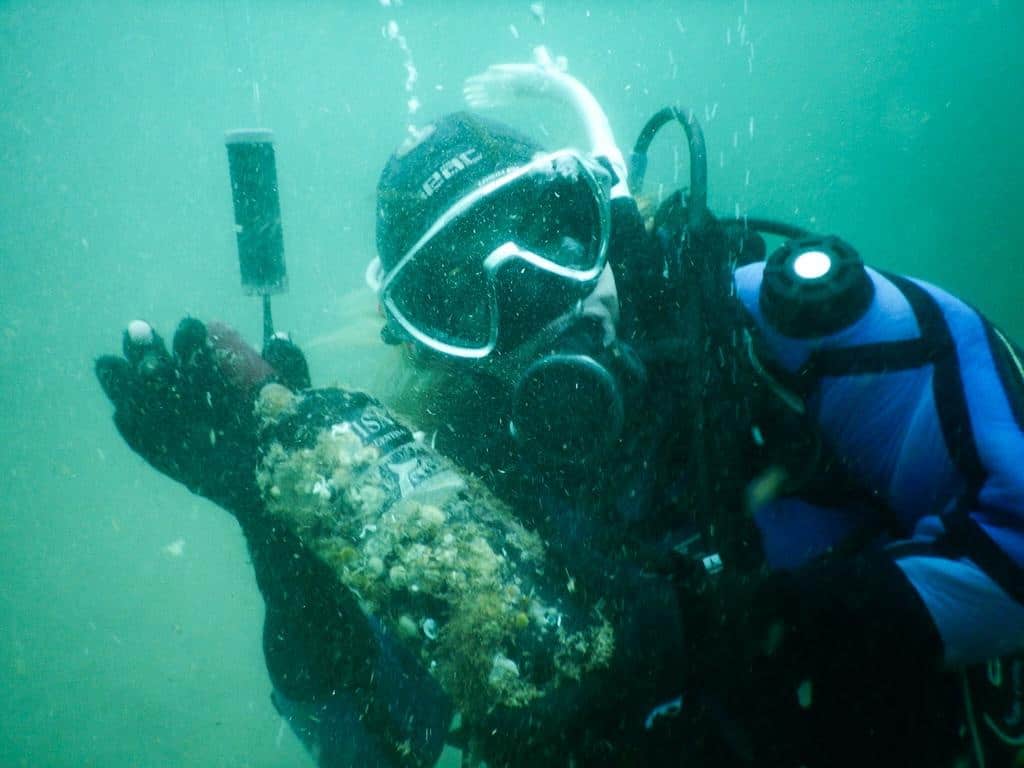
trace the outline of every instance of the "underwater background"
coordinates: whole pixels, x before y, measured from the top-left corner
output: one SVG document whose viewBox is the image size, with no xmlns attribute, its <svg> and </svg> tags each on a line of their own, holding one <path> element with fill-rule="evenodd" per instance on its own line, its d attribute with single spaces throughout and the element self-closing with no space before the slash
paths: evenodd
<svg viewBox="0 0 1024 768">
<path fill-rule="evenodd" d="M 1024 116 L 1024 2 L 979 0 L 939 2 L 779 0 L 492 2 L 405 0 L 121 2 L 0 1 L 0 735 L 0 766 L 311 766 L 310 760 L 272 708 L 260 646 L 262 608 L 239 530 L 230 516 L 156 473 L 122 443 L 91 369 L 96 356 L 119 349 L 121 329 L 134 317 L 146 318 L 168 337 L 183 314 L 226 320 L 259 341 L 258 301 L 241 293 L 223 131 L 257 125 L 274 129 L 290 291 L 274 300 L 275 320 L 308 350 L 315 382 L 371 386 L 382 351 L 362 272 L 373 250 L 376 175 L 409 126 L 461 106 L 461 81 L 492 63 L 529 60 L 533 46 L 545 43 L 600 99 L 625 150 L 651 113 L 668 103 L 691 107 L 702 121 L 708 143 L 710 204 L 720 216 L 771 216 L 843 236 L 873 265 L 931 279 L 970 301 L 1018 340 L 1024 339 L 1024 246 L 1022 120 Z M 686 182 L 683 135 L 670 127 L 656 140 L 646 189 L 656 197 Z M 557 112 L 525 106 L 497 114 L 554 146 L 578 140 L 578 131 Z"/>
</svg>

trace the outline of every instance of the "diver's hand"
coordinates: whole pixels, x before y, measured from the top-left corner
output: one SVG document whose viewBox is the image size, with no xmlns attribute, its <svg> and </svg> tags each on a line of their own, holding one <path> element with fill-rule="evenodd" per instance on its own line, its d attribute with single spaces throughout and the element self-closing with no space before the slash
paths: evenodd
<svg viewBox="0 0 1024 768">
<path fill-rule="evenodd" d="M 273 338 L 262 356 L 228 326 L 187 318 L 177 327 L 170 354 L 159 334 L 146 321 L 133 321 L 123 335 L 123 356 L 107 355 L 96 360 L 96 374 L 104 391 L 115 407 L 114 422 L 126 442 L 155 468 L 203 496 L 238 514 L 260 503 L 254 473 L 258 458 L 257 425 L 252 406 L 261 386 L 273 380 L 297 389 L 309 386 L 308 370 L 300 350 L 284 338 Z"/>
</svg>

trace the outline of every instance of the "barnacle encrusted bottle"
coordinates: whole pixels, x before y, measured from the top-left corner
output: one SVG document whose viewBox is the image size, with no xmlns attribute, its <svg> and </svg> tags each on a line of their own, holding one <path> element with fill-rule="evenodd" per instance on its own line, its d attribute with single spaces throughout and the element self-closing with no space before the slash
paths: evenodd
<svg viewBox="0 0 1024 768">
<path fill-rule="evenodd" d="M 554 575 L 548 573 L 544 543 L 480 483 L 433 450 L 369 395 L 337 389 L 312 390 L 297 396 L 273 383 L 263 389 L 257 407 L 261 419 L 264 457 L 257 477 L 268 511 L 329 566 L 366 612 L 378 618 L 418 656 L 467 718 L 482 715 L 498 704 L 519 707 L 571 680 L 609 664 L 614 644 L 613 630 L 598 606 L 582 607 L 570 601 Z"/>
</svg>

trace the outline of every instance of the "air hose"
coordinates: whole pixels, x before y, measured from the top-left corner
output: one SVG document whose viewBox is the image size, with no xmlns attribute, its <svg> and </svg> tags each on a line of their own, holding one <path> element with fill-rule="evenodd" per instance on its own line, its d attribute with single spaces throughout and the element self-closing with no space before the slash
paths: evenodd
<svg viewBox="0 0 1024 768">
<path fill-rule="evenodd" d="M 697 226 L 708 212 L 707 203 L 707 161 L 705 143 L 702 129 L 691 111 L 678 107 L 665 107 L 649 119 L 638 137 L 630 156 L 629 171 L 635 194 L 641 193 L 647 169 L 647 152 L 651 143 L 661 128 L 673 119 L 682 126 L 687 138 L 690 162 L 690 185 L 688 205 L 688 225 L 692 227 Z"/>
<path fill-rule="evenodd" d="M 707 202 L 707 160 L 705 140 L 701 126 L 692 111 L 679 107 L 665 107 L 652 116 L 644 126 L 635 143 L 629 159 L 629 173 L 634 195 L 638 195 L 642 190 L 648 163 L 647 152 L 655 136 L 665 125 L 674 120 L 680 124 L 686 134 L 690 163 L 690 182 L 687 203 L 687 227 L 693 231 L 709 213 Z M 774 235 L 788 239 L 807 237 L 810 233 L 805 229 L 779 221 L 761 218 L 747 218 L 744 223 L 748 230 L 762 234 Z"/>
</svg>

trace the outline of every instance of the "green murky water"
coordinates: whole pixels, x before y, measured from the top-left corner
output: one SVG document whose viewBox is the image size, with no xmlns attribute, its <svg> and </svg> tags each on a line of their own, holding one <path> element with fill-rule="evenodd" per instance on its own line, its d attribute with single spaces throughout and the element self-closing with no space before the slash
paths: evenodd
<svg viewBox="0 0 1024 768">
<path fill-rule="evenodd" d="M 779 216 L 845 236 L 874 265 L 922 276 L 958 291 L 1018 338 L 1024 337 L 1021 119 L 1024 115 L 1024 12 L 1017 2 L 838 2 L 735 0 L 716 2 L 546 2 L 542 18 L 523 2 L 198 2 L 8 2 L 0 3 L 0 536 L 0 762 L 10 766 L 308 766 L 310 761 L 271 707 L 259 641 L 262 609 L 238 528 L 227 515 L 157 475 L 120 442 L 90 368 L 95 355 L 115 349 L 122 326 L 139 316 L 168 331 L 183 313 L 229 321 L 257 339 L 258 307 L 239 290 L 223 131 L 262 124 L 275 130 L 291 291 L 275 302 L 277 321 L 307 343 L 316 381 L 369 382 L 379 353 L 361 275 L 373 249 L 375 176 L 408 124 L 460 106 L 461 80 L 494 62 L 526 60 L 534 44 L 547 44 L 603 101 L 621 144 L 629 144 L 648 115 L 666 103 L 683 103 L 703 118 L 709 147 L 711 205 L 718 213 Z M 670 190 L 686 176 L 679 137 L 658 140 L 649 177 L 650 190 Z M 502 115 L 554 145 L 574 139 L 551 112 L 518 110 Z M 419 76 L 407 89 L 408 63 Z M 408 100 L 421 104 L 410 119 Z"/>
</svg>

